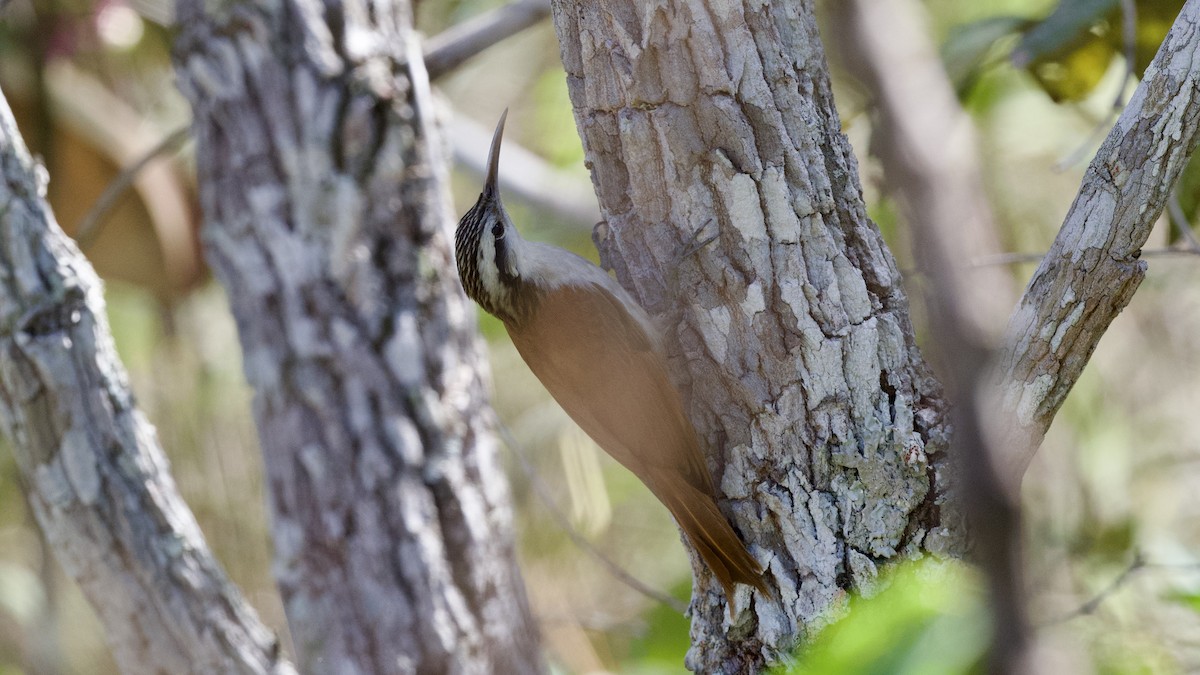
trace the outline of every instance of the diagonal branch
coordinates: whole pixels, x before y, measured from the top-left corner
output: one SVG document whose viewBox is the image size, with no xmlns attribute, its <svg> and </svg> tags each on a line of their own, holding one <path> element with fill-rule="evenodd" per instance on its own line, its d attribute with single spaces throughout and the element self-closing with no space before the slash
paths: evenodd
<svg viewBox="0 0 1200 675">
<path fill-rule="evenodd" d="M 1200 48 L 1200 0 L 1188 0 L 1134 95 L 1085 173 L 1083 184 L 1052 247 L 1030 281 L 1010 321 L 998 362 L 1003 414 L 998 431 L 1005 439 L 1005 472 L 1016 482 L 1024 473 L 1051 421 L 1113 319 L 1128 303 L 1145 275 L 1147 263 L 1140 259 L 1141 249 L 1196 145 L 1200 126 L 1200 69 L 1195 64 L 1195 55 Z"/>
<path fill-rule="evenodd" d="M 1064 623 L 1078 617 L 1093 614 L 1109 596 L 1118 590 L 1136 573 L 1147 568 L 1147 562 L 1143 557 L 1140 552 L 1136 552 L 1133 559 L 1125 569 L 1119 574 L 1106 586 L 1082 604 L 1063 615 L 1049 622 L 1049 625 Z"/>
<path fill-rule="evenodd" d="M 6 101 L 0 94 L 0 311 L 0 424 L 12 444 L 32 511 L 62 567 L 78 582 L 104 624 L 115 659 L 125 673 L 175 672 L 294 673 L 292 666 L 279 658 L 278 643 L 215 561 L 190 511 L 177 492 L 153 429 L 135 405 L 106 324 L 101 284 L 81 254 L 56 224 L 44 198 L 44 181 L 19 136 Z"/>
<path fill-rule="evenodd" d="M 139 172 L 158 157 L 178 151 L 190 137 L 191 132 L 190 125 L 180 127 L 166 135 L 163 139 L 131 164 L 122 169 L 109 183 L 75 230 L 75 238 L 81 248 L 88 249 L 95 240 L 100 227 L 122 196 L 132 187 Z"/>
<path fill-rule="evenodd" d="M 576 231 L 590 232 L 601 216 L 595 194 L 586 178 L 578 178 L 555 168 L 536 154 L 506 139 L 504 148 L 506 171 L 499 176 L 502 192 L 551 215 Z M 486 153 L 493 129 L 481 125 L 464 115 L 455 114 L 450 128 L 454 144 L 454 157 L 457 167 L 464 169 L 481 180 L 486 172 Z"/>
<path fill-rule="evenodd" d="M 680 614 L 686 614 L 687 606 L 675 598 L 652 588 L 639 580 L 601 551 L 575 528 L 556 502 L 519 442 L 505 426 L 497 421 L 496 426 L 502 439 L 515 456 L 533 491 L 545 505 L 549 513 L 569 539 L 582 551 L 607 571 L 612 577 L 635 591 L 656 602 L 666 605 Z"/>
<path fill-rule="evenodd" d="M 464 62 L 497 43 L 537 23 L 550 15 L 550 0 L 518 0 L 507 5 L 452 27 L 428 40 L 424 57 L 429 79 L 435 81 Z"/>
</svg>

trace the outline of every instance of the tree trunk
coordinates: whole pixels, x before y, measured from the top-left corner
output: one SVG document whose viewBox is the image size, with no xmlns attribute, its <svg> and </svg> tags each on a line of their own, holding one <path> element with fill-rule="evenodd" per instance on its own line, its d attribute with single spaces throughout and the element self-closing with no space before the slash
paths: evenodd
<svg viewBox="0 0 1200 675">
<path fill-rule="evenodd" d="M 124 673 L 293 673 L 292 666 L 279 658 L 277 641 L 229 581 L 211 553 L 193 517 L 178 494 L 152 426 L 137 409 L 107 325 L 101 283 L 78 249 L 57 225 L 45 200 L 45 181 L 19 138 L 8 104 L 0 94 L 0 311 L 0 421 L 12 445 L 30 508 L 61 566 L 80 586 L 102 622 L 114 658 Z"/>
<path fill-rule="evenodd" d="M 870 590 L 881 563 L 925 552 L 961 553 L 961 520 L 945 507 L 948 435 L 940 389 L 917 350 L 897 269 L 875 226 L 866 218 L 854 156 L 840 128 L 810 2 L 721 3 L 669 0 L 650 7 L 635 0 L 555 0 L 554 16 L 573 105 L 605 219 L 595 234 L 603 261 L 666 327 L 692 418 L 710 448 L 710 467 L 726 498 L 726 510 L 767 569 L 779 598 L 749 600 L 749 588 L 739 590 L 736 606 L 753 610 L 727 620 L 718 586 L 702 566 L 696 569 L 689 667 L 699 672 L 754 672 L 775 661 L 819 624 L 850 589 Z M 718 240 L 681 260 L 690 240 L 716 234 Z"/>
<path fill-rule="evenodd" d="M 454 273 L 445 159 L 435 130 L 433 105 L 407 2 L 243 3 L 213 5 L 194 0 L 180 5 L 181 32 L 175 49 L 180 86 L 193 105 L 207 256 L 230 297 L 243 346 L 247 379 L 256 390 L 255 409 L 270 488 L 277 577 L 303 671 L 314 673 L 468 672 L 527 673 L 541 670 L 537 641 L 514 556 L 507 494 L 491 430 L 473 314 Z"/>
</svg>

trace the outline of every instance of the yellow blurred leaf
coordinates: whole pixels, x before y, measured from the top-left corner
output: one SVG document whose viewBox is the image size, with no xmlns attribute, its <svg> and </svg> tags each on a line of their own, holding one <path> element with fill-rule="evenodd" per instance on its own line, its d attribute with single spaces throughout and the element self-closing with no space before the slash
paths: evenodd
<svg viewBox="0 0 1200 675">
<path fill-rule="evenodd" d="M 1094 36 L 1083 44 L 1060 56 L 1049 58 L 1030 64 L 1029 69 L 1043 90 L 1056 102 L 1073 101 L 1081 100 L 1089 95 L 1105 74 L 1116 51 L 1110 42 L 1098 36 Z"/>
</svg>

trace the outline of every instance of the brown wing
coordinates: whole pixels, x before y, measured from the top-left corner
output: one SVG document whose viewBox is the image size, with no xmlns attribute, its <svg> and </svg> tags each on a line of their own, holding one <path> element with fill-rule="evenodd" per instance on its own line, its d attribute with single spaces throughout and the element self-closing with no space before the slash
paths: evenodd
<svg viewBox="0 0 1200 675">
<path fill-rule="evenodd" d="M 531 319 L 520 326 L 508 325 L 509 333 L 525 361 L 567 413 L 608 453 L 636 474 L 669 509 L 699 554 L 725 589 L 732 617 L 734 583 L 745 583 L 771 594 L 761 575 L 761 565 L 751 556 L 716 504 L 714 487 L 690 423 L 684 415 L 680 399 L 668 377 L 664 360 L 640 323 L 611 292 L 596 284 L 561 288 L 543 295 Z"/>
<path fill-rule="evenodd" d="M 664 360 L 641 325 L 612 293 L 596 284 L 558 288 L 543 295 L 534 314 L 524 325 L 507 327 L 516 347 L 533 372 L 574 421 L 614 458 L 635 473 L 657 493 L 655 477 L 665 473 L 680 474 L 690 484 L 712 496 L 714 489 L 690 423 L 685 417 L 678 394 L 668 378 Z"/>
</svg>

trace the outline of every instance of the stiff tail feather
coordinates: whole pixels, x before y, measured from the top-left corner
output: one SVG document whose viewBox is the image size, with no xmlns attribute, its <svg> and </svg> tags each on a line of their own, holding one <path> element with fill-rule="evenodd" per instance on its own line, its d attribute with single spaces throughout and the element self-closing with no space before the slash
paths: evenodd
<svg viewBox="0 0 1200 675">
<path fill-rule="evenodd" d="M 719 509 L 713 497 L 683 481 L 672 481 L 670 485 L 664 485 L 655 491 L 674 517 L 695 549 L 725 590 L 730 616 L 734 614 L 733 595 L 735 583 L 742 583 L 756 588 L 768 596 L 773 596 L 762 577 L 762 566 L 750 554 L 743 543 Z"/>
</svg>

